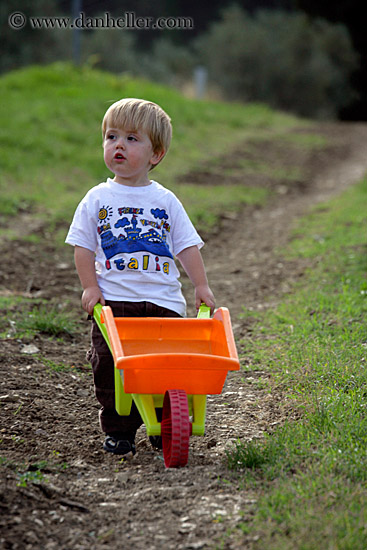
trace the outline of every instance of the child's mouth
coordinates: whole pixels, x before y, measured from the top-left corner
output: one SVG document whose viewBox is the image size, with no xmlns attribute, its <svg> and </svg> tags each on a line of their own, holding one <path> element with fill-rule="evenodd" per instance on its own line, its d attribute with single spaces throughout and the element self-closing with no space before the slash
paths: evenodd
<svg viewBox="0 0 367 550">
<path fill-rule="evenodd" d="M 117 160 L 125 160 L 125 157 L 120 153 L 116 153 L 114 157 Z"/>
</svg>

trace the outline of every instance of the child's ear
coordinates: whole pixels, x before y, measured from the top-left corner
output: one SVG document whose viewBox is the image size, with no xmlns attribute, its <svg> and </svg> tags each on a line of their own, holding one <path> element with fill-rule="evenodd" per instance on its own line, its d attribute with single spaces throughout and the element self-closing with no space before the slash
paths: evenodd
<svg viewBox="0 0 367 550">
<path fill-rule="evenodd" d="M 152 166 L 154 166 L 158 164 L 161 161 L 165 154 L 165 151 L 163 150 L 159 151 L 154 152 L 151 158 L 151 162 Z"/>
</svg>

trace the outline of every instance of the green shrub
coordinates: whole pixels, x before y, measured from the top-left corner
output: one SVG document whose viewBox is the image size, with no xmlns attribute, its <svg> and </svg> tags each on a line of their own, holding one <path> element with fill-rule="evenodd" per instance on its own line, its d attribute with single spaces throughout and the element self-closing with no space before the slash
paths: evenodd
<svg viewBox="0 0 367 550">
<path fill-rule="evenodd" d="M 223 12 L 222 20 L 212 25 L 207 33 L 197 40 L 196 46 L 201 56 L 201 61 L 208 66 L 212 80 L 223 89 L 228 97 L 248 101 L 262 101 L 274 107 L 295 112 L 300 115 L 323 118 L 336 116 L 340 108 L 348 104 L 354 96 L 348 80 L 351 72 L 357 67 L 357 57 L 353 49 L 348 31 L 343 25 L 329 23 L 321 19 L 310 19 L 306 14 L 273 10 L 262 10 L 252 17 L 246 14 L 240 7 L 233 6 Z"/>
<path fill-rule="evenodd" d="M 111 28 L 107 30 L 102 28 L 83 33 L 82 53 L 83 55 L 83 60 L 87 62 L 92 60 L 92 64 L 106 71 L 117 73 L 129 72 L 134 73 L 139 62 L 136 47 L 134 35 L 118 28 Z"/>
<path fill-rule="evenodd" d="M 139 63 L 134 70 L 134 74 L 147 78 L 150 80 L 173 86 L 179 87 L 192 78 L 194 68 L 197 63 L 195 57 L 189 48 L 175 44 L 173 41 L 166 38 L 159 38 L 154 41 L 150 51 L 140 56 Z"/>
</svg>

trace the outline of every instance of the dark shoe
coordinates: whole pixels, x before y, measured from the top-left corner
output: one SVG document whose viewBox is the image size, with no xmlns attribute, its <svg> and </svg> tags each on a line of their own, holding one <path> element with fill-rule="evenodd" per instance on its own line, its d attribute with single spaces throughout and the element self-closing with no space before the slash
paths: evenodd
<svg viewBox="0 0 367 550">
<path fill-rule="evenodd" d="M 126 435 L 120 434 L 110 434 L 112 435 L 107 435 L 103 444 L 103 449 L 108 452 L 118 455 L 127 456 L 132 456 L 136 454 L 135 443 L 130 441 L 129 439 L 126 439 Z"/>
<path fill-rule="evenodd" d="M 154 449 L 159 449 L 160 451 L 163 447 L 162 442 L 162 437 L 160 436 L 149 436 L 149 439 L 151 444 Z"/>
</svg>

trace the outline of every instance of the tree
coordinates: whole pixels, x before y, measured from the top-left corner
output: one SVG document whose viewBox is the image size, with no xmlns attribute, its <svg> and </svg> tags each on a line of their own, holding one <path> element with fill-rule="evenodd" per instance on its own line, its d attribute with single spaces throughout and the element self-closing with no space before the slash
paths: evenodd
<svg viewBox="0 0 367 550">
<path fill-rule="evenodd" d="M 250 16 L 237 6 L 233 6 L 223 11 L 222 20 L 212 25 L 207 33 L 198 39 L 196 46 L 203 62 L 208 66 L 212 80 L 222 86 L 229 98 L 247 101 L 260 101 L 268 103 L 274 107 L 292 111 L 305 116 L 324 117 L 335 117 L 341 107 L 351 101 L 353 94 L 348 77 L 357 64 L 357 57 L 353 49 L 347 29 L 343 25 L 332 24 L 321 19 L 313 20 L 304 14 L 273 10 L 258 11 L 254 16 Z"/>
<path fill-rule="evenodd" d="M 55 0 L 24 0 L 20 3 L 16 0 L 2 0 L 0 7 L 0 30 L 2 41 L 2 54 L 0 58 L 0 72 L 4 72 L 29 64 L 46 62 L 50 60 L 50 53 L 54 51 L 55 46 L 57 42 L 57 33 L 48 31 L 44 29 L 34 30 L 28 23 L 23 28 L 16 30 L 9 25 L 8 20 L 9 16 L 14 13 L 20 12 L 26 16 L 27 20 L 31 16 L 38 16 L 42 14 L 52 16 L 61 14 L 57 10 L 57 5 Z"/>
</svg>

